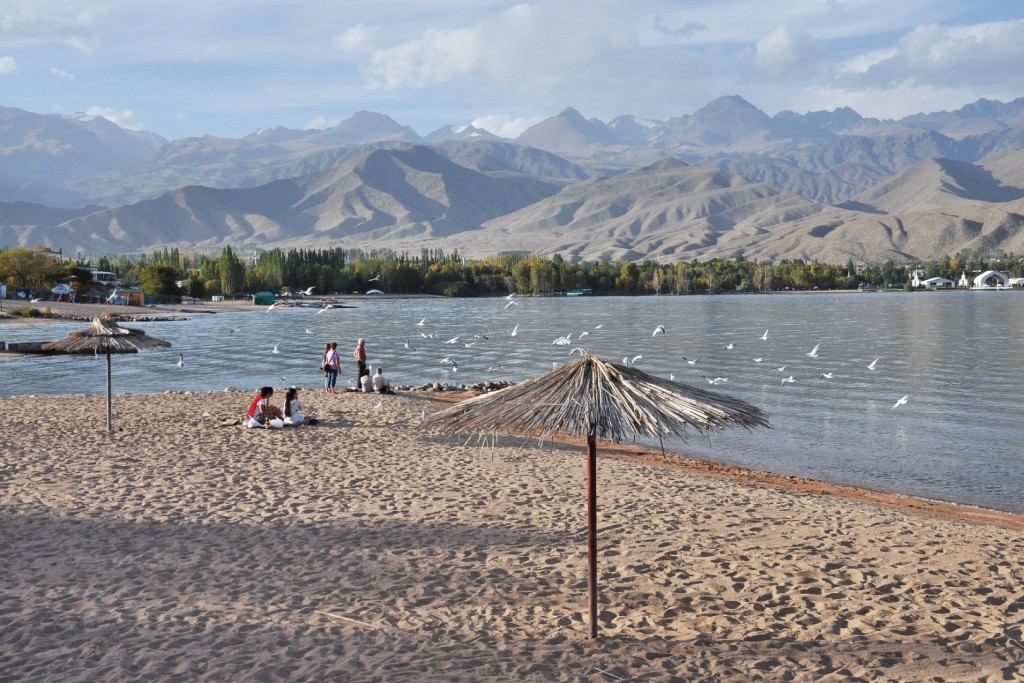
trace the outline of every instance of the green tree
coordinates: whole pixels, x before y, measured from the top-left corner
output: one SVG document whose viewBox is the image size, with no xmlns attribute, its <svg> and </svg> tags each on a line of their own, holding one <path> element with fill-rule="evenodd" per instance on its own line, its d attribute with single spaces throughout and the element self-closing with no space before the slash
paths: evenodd
<svg viewBox="0 0 1024 683">
<path fill-rule="evenodd" d="M 19 285 L 31 287 L 44 287 L 52 284 L 65 273 L 64 266 L 47 251 L 16 247 L 0 252 L 0 279 L 12 285 Z"/>
<path fill-rule="evenodd" d="M 150 265 L 145 267 L 140 271 L 139 278 L 140 285 L 145 293 L 158 296 L 177 296 L 181 293 L 177 284 L 178 274 L 177 270 L 173 267 L 165 265 Z"/>
</svg>

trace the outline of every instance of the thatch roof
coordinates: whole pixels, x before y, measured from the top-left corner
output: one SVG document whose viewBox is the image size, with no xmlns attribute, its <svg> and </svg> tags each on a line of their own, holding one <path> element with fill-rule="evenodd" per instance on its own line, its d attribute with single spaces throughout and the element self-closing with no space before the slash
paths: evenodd
<svg viewBox="0 0 1024 683">
<path fill-rule="evenodd" d="M 749 428 L 770 427 L 767 417 L 760 409 L 739 399 L 646 374 L 639 369 L 601 360 L 584 351 L 581 358 L 574 363 L 502 390 L 474 397 L 433 415 L 430 420 L 442 433 L 505 433 L 544 437 L 557 433 L 581 436 L 592 434 L 598 438 L 619 442 L 628 436 L 659 437 L 674 435 L 685 438 L 690 427 L 702 434 L 735 426 Z"/>
<path fill-rule="evenodd" d="M 117 325 L 116 321 L 108 318 L 95 318 L 89 328 L 70 333 L 66 338 L 42 345 L 43 350 L 66 354 L 83 353 L 110 353 L 114 354 L 125 353 L 135 353 L 140 349 L 163 347 L 170 347 L 172 343 L 153 337 L 147 336 L 144 330 L 124 328 Z"/>
</svg>

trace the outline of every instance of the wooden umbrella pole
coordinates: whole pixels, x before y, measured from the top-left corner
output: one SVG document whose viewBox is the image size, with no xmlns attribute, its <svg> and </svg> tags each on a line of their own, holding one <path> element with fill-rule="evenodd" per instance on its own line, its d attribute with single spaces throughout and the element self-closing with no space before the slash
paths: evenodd
<svg viewBox="0 0 1024 683">
<path fill-rule="evenodd" d="M 597 483 L 596 460 L 596 442 L 593 429 L 587 436 L 588 455 L 587 476 L 588 491 L 587 496 L 588 552 L 589 625 L 590 629 L 590 638 L 596 638 L 598 629 L 597 623 L 598 613 L 597 556 L 597 510 L 596 495 Z"/>
<path fill-rule="evenodd" d="M 106 429 L 108 432 L 112 431 L 112 395 L 111 372 L 111 355 L 109 351 L 106 354 L 106 377 L 107 399 L 107 414 Z"/>
</svg>

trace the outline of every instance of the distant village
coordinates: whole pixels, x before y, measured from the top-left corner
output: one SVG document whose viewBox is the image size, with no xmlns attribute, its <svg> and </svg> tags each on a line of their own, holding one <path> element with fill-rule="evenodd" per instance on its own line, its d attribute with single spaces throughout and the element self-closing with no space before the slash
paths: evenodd
<svg viewBox="0 0 1024 683">
<path fill-rule="evenodd" d="M 987 270 L 970 279 L 964 271 L 957 281 L 942 277 L 934 277 L 928 278 L 925 270 L 919 268 L 913 270 L 910 274 L 910 285 L 915 288 L 932 289 L 961 289 L 984 290 L 1001 290 L 1017 288 L 1024 288 L 1024 277 L 1011 277 L 999 271 L 993 270 Z"/>
</svg>

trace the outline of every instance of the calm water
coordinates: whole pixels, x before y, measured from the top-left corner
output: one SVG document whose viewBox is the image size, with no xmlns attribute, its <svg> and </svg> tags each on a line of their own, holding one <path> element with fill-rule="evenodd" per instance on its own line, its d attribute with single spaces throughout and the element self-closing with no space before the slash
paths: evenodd
<svg viewBox="0 0 1024 683">
<path fill-rule="evenodd" d="M 649 372 L 705 386 L 704 375 L 729 379 L 717 389 L 756 404 L 768 413 L 774 429 L 751 432 L 731 430 L 706 441 L 694 436 L 684 449 L 709 459 L 778 472 L 1024 513 L 1024 450 L 1020 417 L 1024 388 L 1024 296 L 1015 292 L 945 292 L 916 294 L 832 294 L 757 296 L 521 299 L 506 310 L 506 300 L 366 299 L 355 308 L 330 310 L 318 315 L 311 309 L 192 315 L 187 322 L 132 323 L 153 335 L 173 342 L 173 348 L 113 358 L 114 392 L 149 392 L 295 385 L 311 387 L 322 384 L 318 366 L 323 341 L 336 340 L 345 359 L 358 337 L 366 337 L 370 364 L 383 365 L 393 384 L 417 384 L 433 381 L 468 383 L 489 379 L 523 380 L 569 361 L 569 346 L 551 345 L 555 337 L 589 331 L 582 343 L 598 356 L 617 360 L 642 354 L 636 365 Z M 90 357 L 52 357 L 0 361 L 0 396 L 105 392 L 104 362 Z M 7 341 L 59 339 L 84 323 L 1 324 L 0 337 Z M 355 372 L 347 362 L 338 381 L 343 386 Z M 440 361 L 448 355 L 459 363 L 456 373 Z M 666 325 L 668 335 L 651 336 L 658 324 Z M 892 410 L 898 398 L 908 393 L 908 403 Z M 783 386 L 781 379 L 793 375 L 798 381 Z M 820 343 L 817 359 L 805 355 Z M 184 368 L 177 365 L 179 351 L 185 356 Z M 879 357 L 875 371 L 866 366 Z"/>
</svg>

